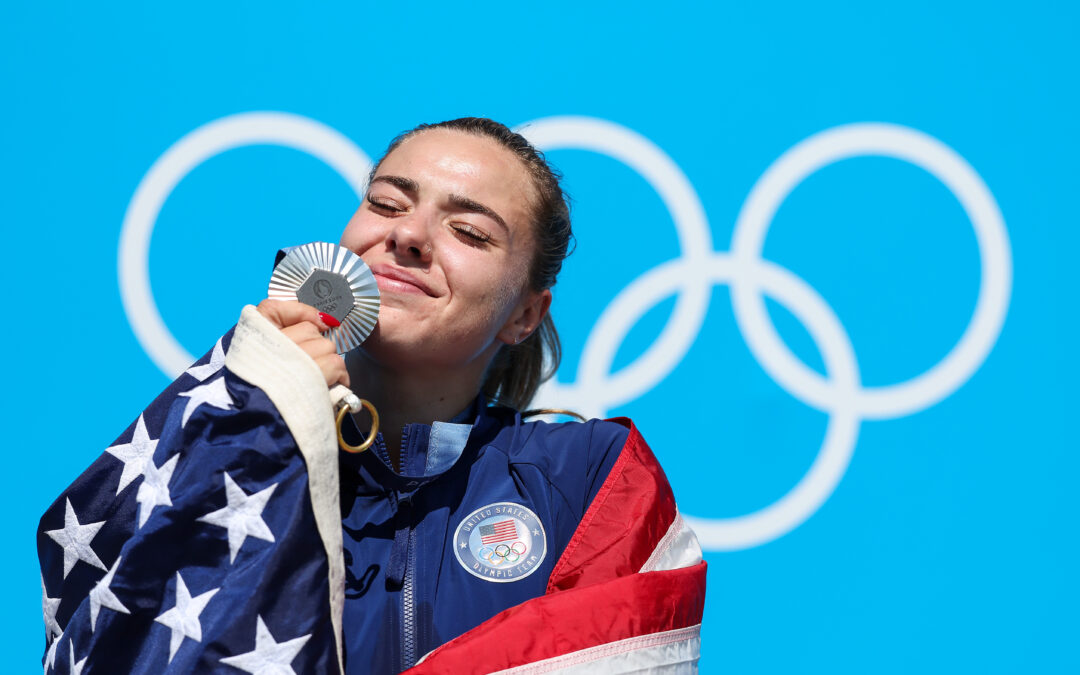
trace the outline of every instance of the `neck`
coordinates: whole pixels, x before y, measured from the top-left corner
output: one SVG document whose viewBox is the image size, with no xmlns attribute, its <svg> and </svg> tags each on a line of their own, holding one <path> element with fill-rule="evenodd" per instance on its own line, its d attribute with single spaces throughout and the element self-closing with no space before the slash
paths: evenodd
<svg viewBox="0 0 1080 675">
<path fill-rule="evenodd" d="M 435 421 L 448 421 L 468 406 L 475 398 L 481 386 L 483 373 L 433 372 L 429 368 L 422 373 L 391 368 L 379 363 L 358 348 L 345 356 L 352 392 L 372 403 L 378 412 L 380 419 L 380 430 L 395 469 L 400 471 L 402 430 L 409 423 L 429 424 Z"/>
</svg>

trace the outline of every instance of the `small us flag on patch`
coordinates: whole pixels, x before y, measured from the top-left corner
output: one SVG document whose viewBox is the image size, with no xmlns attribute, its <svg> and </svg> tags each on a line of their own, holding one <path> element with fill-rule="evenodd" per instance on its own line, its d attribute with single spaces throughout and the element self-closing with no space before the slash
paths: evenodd
<svg viewBox="0 0 1080 675">
<path fill-rule="evenodd" d="M 516 525 L 514 519 L 507 519 L 499 522 L 478 526 L 482 538 L 481 542 L 486 545 L 517 538 Z"/>
</svg>

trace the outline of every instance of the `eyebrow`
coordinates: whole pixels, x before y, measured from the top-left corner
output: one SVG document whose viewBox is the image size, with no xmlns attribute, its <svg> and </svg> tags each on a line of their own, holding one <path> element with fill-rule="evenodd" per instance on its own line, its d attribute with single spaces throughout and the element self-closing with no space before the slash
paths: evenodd
<svg viewBox="0 0 1080 675">
<path fill-rule="evenodd" d="M 456 208 L 464 211 L 476 213 L 486 216 L 494 220 L 504 229 L 510 231 L 506 222 L 495 210 L 463 195 L 451 194 L 448 199 L 451 205 Z M 383 182 L 393 185 L 404 191 L 414 194 L 420 193 L 420 186 L 416 181 L 407 177 L 385 174 L 374 177 L 371 181 L 372 185 Z"/>
<path fill-rule="evenodd" d="M 381 175 L 373 178 L 369 183 L 374 184 L 380 182 L 386 182 L 408 192 L 415 193 L 419 193 L 419 184 L 414 180 L 404 177 L 392 175 Z"/>
<path fill-rule="evenodd" d="M 504 219 L 500 215 L 490 208 L 476 201 L 460 195 L 453 194 L 449 196 L 449 202 L 456 208 L 466 211 L 484 215 L 494 220 L 504 229 L 510 231 Z"/>
</svg>

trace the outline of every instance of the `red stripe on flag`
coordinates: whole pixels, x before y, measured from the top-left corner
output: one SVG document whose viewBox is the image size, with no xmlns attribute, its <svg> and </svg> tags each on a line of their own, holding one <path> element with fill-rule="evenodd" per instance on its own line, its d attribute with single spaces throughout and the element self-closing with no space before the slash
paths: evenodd
<svg viewBox="0 0 1080 675">
<path fill-rule="evenodd" d="M 705 595 L 706 562 L 688 568 L 635 574 L 601 583 L 542 596 L 503 611 L 479 626 L 438 648 L 420 664 L 407 671 L 408 675 L 444 674 L 479 675 L 543 660 L 619 640 L 697 625 L 701 622 Z"/>
<path fill-rule="evenodd" d="M 619 457 L 585 514 L 549 578 L 547 593 L 639 572 L 674 521 L 677 510 L 673 494 L 662 468 L 631 420 L 624 418 L 611 419 L 630 428 L 630 433 Z"/>
</svg>

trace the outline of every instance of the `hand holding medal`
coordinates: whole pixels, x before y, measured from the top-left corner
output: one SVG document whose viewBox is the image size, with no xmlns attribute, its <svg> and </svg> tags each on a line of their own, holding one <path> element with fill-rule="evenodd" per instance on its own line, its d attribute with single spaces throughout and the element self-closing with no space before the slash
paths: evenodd
<svg viewBox="0 0 1080 675">
<path fill-rule="evenodd" d="M 342 355 L 360 345 L 371 333 L 378 317 L 380 293 L 373 274 L 361 258 L 347 249 L 327 242 L 314 242 L 287 250 L 285 255 L 276 265 L 269 284 L 268 297 L 277 300 L 301 301 L 338 320 L 340 326 L 330 328 L 324 335 L 335 343 L 338 353 Z"/>
<path fill-rule="evenodd" d="M 380 293 L 374 275 L 361 258 L 348 249 L 327 242 L 314 242 L 286 250 L 279 259 L 271 277 L 267 297 L 273 300 L 298 301 L 314 307 L 339 323 L 321 334 L 333 342 L 339 356 L 361 345 L 373 330 L 378 317 Z M 378 415 L 371 403 L 351 395 L 344 400 L 337 417 L 338 439 L 341 447 L 348 452 L 362 452 L 372 444 L 378 429 Z M 372 427 L 367 439 L 358 447 L 347 443 L 341 433 L 341 425 L 347 411 L 358 412 L 361 407 L 367 408 L 372 418 Z"/>
</svg>

